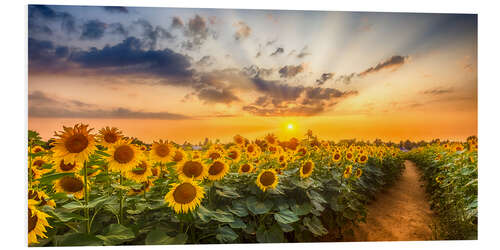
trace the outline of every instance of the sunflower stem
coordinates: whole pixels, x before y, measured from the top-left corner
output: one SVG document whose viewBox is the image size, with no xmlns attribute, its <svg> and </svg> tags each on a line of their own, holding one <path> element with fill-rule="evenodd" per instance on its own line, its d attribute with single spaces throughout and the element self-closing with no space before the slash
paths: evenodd
<svg viewBox="0 0 500 250">
<path fill-rule="evenodd" d="M 119 215 L 119 224 L 123 224 L 123 205 L 124 207 L 123 200 L 124 202 L 123 195 L 123 191 L 124 190 L 120 189 L 120 198 Z M 121 172 L 120 173 L 120 186 L 122 186 L 123 180 L 123 176 Z"/>
<path fill-rule="evenodd" d="M 90 234 L 90 220 L 88 204 L 89 200 L 88 187 L 88 178 L 87 165 L 87 161 L 85 161 L 84 164 L 84 190 L 85 206 L 84 210 L 86 221 L 86 230 L 87 234 Z"/>
</svg>

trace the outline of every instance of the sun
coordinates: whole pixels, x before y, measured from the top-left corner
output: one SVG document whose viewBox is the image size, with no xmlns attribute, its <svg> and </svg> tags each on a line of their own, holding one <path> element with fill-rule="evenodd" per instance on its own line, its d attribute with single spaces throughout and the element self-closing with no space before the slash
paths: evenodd
<svg viewBox="0 0 500 250">
<path fill-rule="evenodd" d="M 290 122 L 287 126 L 288 131 L 289 130 L 293 130 L 294 129 L 294 125 L 291 123 Z"/>
</svg>

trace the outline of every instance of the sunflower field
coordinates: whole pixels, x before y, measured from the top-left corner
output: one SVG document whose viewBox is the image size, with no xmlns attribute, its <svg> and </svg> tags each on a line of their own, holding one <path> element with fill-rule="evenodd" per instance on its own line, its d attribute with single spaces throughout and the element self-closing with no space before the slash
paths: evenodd
<svg viewBox="0 0 500 250">
<path fill-rule="evenodd" d="M 477 162 L 478 158 L 478 146 L 477 137 L 469 137 L 466 143 L 454 142 L 456 143 L 441 143 L 439 142 L 423 147 L 416 148 L 408 153 L 408 159 L 413 160 L 422 171 L 422 177 L 426 183 L 426 190 L 429 195 L 431 208 L 437 213 L 439 220 L 436 231 L 440 239 L 460 240 L 467 239 L 477 239 L 478 207 L 478 166 Z"/>
<path fill-rule="evenodd" d="M 131 245 L 294 242 L 333 241 L 340 240 L 366 218 L 366 206 L 378 192 L 398 179 L 404 169 L 403 154 L 396 146 L 359 144 L 338 144 L 320 139 L 310 133 L 303 138 L 280 141 L 273 133 L 252 141 L 235 134 L 233 142 L 224 144 L 208 142 L 202 145 L 180 145 L 164 140 L 158 140 L 149 145 L 123 135 L 119 129 L 106 127 L 95 131 L 82 123 L 55 133 L 55 139 L 43 142 L 36 132 L 30 130 L 28 138 L 28 244 L 34 246 Z M 470 160 L 443 150 L 441 161 Z M 432 147 L 413 154 L 427 162 L 425 155 L 442 148 Z M 431 172 L 428 179 L 442 172 Z M 444 179 L 443 184 L 452 180 Z"/>
</svg>

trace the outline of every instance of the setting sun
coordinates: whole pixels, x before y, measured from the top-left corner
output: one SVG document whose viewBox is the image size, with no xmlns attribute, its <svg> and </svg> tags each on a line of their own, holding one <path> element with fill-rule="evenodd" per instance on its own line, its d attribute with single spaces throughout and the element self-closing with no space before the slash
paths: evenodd
<svg viewBox="0 0 500 250">
<path fill-rule="evenodd" d="M 287 127 L 289 130 L 293 130 L 294 129 L 294 125 L 291 123 L 290 122 L 287 126 Z"/>
</svg>

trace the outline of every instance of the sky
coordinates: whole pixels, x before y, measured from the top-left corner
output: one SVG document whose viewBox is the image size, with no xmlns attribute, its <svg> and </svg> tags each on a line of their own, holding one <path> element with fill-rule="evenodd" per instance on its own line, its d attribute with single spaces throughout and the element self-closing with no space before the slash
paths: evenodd
<svg viewBox="0 0 500 250">
<path fill-rule="evenodd" d="M 86 6 L 58 6 L 28 5 L 28 128 L 39 132 L 45 140 L 64 127 L 84 122 L 97 129 L 106 126 L 117 126 L 127 135 L 149 142 L 164 138 L 180 143 L 187 141 L 196 143 L 206 138 L 229 141 L 236 133 L 254 140 L 271 132 L 283 139 L 303 136 L 309 128 L 321 138 L 331 140 L 350 139 L 373 140 L 377 138 L 388 141 L 445 139 L 462 140 L 471 135 L 477 135 L 477 14 L 449 14 L 258 10 L 158 8 Z"/>
</svg>

